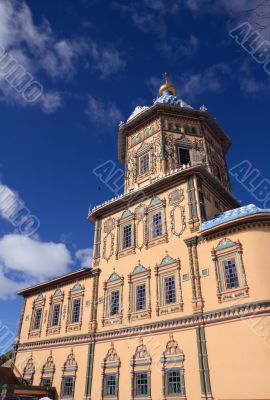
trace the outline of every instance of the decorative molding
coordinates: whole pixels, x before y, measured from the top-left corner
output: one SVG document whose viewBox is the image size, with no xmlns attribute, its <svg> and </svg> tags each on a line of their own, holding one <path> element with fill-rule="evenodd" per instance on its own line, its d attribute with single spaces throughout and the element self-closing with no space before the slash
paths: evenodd
<svg viewBox="0 0 270 400">
<path fill-rule="evenodd" d="M 112 338 L 135 337 L 139 335 L 163 332 L 184 330 L 197 327 L 203 324 L 206 326 L 214 324 L 223 323 L 229 321 L 237 321 L 248 318 L 258 318 L 264 315 L 270 315 L 270 299 L 262 301 L 237 304 L 215 310 L 213 310 L 199 314 L 193 314 L 178 318 L 162 320 L 139 325 L 119 328 L 95 333 L 94 337 L 97 342 L 110 340 Z M 88 333 L 84 335 L 69 336 L 36 341 L 22 342 L 18 344 L 18 351 L 22 352 L 31 349 L 43 349 L 58 346 L 69 346 L 73 343 L 74 344 L 90 343 L 93 339 L 93 334 Z"/>
</svg>

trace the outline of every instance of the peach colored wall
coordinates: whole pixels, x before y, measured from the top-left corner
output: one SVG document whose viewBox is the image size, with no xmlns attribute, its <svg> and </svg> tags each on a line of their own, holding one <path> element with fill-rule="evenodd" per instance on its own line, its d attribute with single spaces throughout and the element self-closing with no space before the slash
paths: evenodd
<svg viewBox="0 0 270 400">
<path fill-rule="evenodd" d="M 266 316 L 261 317 L 213 326 L 206 327 L 206 336 L 210 373 L 213 393 L 216 400 L 233 399 L 270 399 L 270 382 L 269 378 L 270 362 L 270 318 Z"/>
</svg>

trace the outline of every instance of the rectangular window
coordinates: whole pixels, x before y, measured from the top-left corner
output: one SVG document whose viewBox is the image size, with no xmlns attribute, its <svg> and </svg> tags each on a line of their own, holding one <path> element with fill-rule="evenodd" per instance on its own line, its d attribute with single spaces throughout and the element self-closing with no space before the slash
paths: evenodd
<svg viewBox="0 0 270 400">
<path fill-rule="evenodd" d="M 74 389 L 74 377 L 64 377 L 63 380 L 63 384 L 62 397 L 73 397 Z"/>
<path fill-rule="evenodd" d="M 146 308 L 146 285 L 144 284 L 142 285 L 137 285 L 136 288 L 136 311 L 143 310 Z"/>
<path fill-rule="evenodd" d="M 148 373 L 146 372 L 137 372 L 139 373 L 135 373 L 135 396 L 147 396 L 149 393 L 149 382 Z"/>
<path fill-rule="evenodd" d="M 238 288 L 239 286 L 239 282 L 238 277 L 236 264 L 235 259 L 231 259 L 224 262 L 224 271 L 226 287 L 228 289 Z"/>
<path fill-rule="evenodd" d="M 176 303 L 176 298 L 175 281 L 175 277 L 173 276 L 169 276 L 171 277 L 167 277 L 164 279 L 165 289 L 165 300 L 166 304 Z"/>
<path fill-rule="evenodd" d="M 51 378 L 42 378 L 41 382 L 41 386 L 43 386 L 47 388 L 50 388 L 52 386 L 52 382 Z"/>
<path fill-rule="evenodd" d="M 181 371 L 179 370 L 167 370 L 166 373 L 166 394 L 169 395 L 173 395 L 182 394 L 183 396 L 182 389 L 182 382 Z"/>
<path fill-rule="evenodd" d="M 190 164 L 190 151 L 187 149 L 182 148 L 178 148 L 178 151 L 179 163 L 181 166 L 184 165 Z"/>
<path fill-rule="evenodd" d="M 160 211 L 152 215 L 152 237 L 155 238 L 161 236 L 162 236 L 163 232 L 162 227 L 162 212 Z"/>
<path fill-rule="evenodd" d="M 80 313 L 81 303 L 81 299 L 74 299 L 73 302 L 72 311 L 72 315 L 71 322 L 74 323 L 78 323 L 80 320 Z"/>
<path fill-rule="evenodd" d="M 111 301 L 110 314 L 111 316 L 119 314 L 119 301 L 120 295 L 119 291 L 114 291 L 112 292 L 111 293 Z"/>
<path fill-rule="evenodd" d="M 123 249 L 125 249 L 131 247 L 132 243 L 132 225 L 130 224 L 123 226 Z"/>
<path fill-rule="evenodd" d="M 35 316 L 34 320 L 33 329 L 36 330 L 40 328 L 41 322 L 42 309 L 41 308 L 37 308 L 35 312 Z"/>
<path fill-rule="evenodd" d="M 149 171 L 150 165 L 150 158 L 149 153 L 147 153 L 143 155 L 139 158 L 139 174 L 143 174 Z"/>
<path fill-rule="evenodd" d="M 60 309 L 60 304 L 55 304 L 53 305 L 52 322 L 52 326 L 57 326 L 59 325 Z"/>
<path fill-rule="evenodd" d="M 116 375 L 112 375 L 107 374 L 109 375 L 105 375 L 105 381 L 104 392 L 104 396 L 109 397 L 113 397 L 117 395 L 117 379 Z"/>
</svg>

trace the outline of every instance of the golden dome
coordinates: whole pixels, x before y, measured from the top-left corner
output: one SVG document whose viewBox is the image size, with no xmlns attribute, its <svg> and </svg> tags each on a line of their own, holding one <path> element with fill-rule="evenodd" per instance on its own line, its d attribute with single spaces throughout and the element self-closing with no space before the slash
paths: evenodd
<svg viewBox="0 0 270 400">
<path fill-rule="evenodd" d="M 169 81 L 169 77 L 167 73 L 164 73 L 163 78 L 165 83 L 160 87 L 159 92 L 159 96 L 162 96 L 163 93 L 167 91 L 172 93 L 175 97 L 176 95 L 176 89 Z"/>
</svg>

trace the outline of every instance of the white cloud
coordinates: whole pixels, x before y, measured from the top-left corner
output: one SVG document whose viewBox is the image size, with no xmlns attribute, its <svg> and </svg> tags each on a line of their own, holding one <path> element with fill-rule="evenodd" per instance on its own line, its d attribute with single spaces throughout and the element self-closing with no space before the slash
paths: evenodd
<svg viewBox="0 0 270 400">
<path fill-rule="evenodd" d="M 71 257 L 69 252 L 63 243 L 46 242 L 42 242 L 38 240 L 35 240 L 23 235 L 15 234 L 8 234 L 0 239 L 0 261 L 3 266 L 8 269 L 21 272 L 27 275 L 43 279 L 55 275 L 67 272 L 67 268 L 71 261 Z"/>
<path fill-rule="evenodd" d="M 91 267 L 92 256 L 92 252 L 93 253 L 91 248 L 87 248 L 83 249 L 80 249 L 76 251 L 75 256 L 79 261 L 82 268 L 87 268 Z"/>
<path fill-rule="evenodd" d="M 124 68 L 126 64 L 119 51 L 112 46 L 103 45 L 92 39 L 74 38 L 59 38 L 52 29 L 49 21 L 45 19 L 38 25 L 34 23 L 31 11 L 25 1 L 15 0 L 0 0 L 0 49 L 4 49 L 6 54 L 13 58 L 13 64 L 24 68 L 27 73 L 31 74 L 32 78 L 38 82 L 41 73 L 50 78 L 53 85 L 59 80 L 63 80 L 67 81 L 72 79 L 77 71 L 80 60 L 84 60 L 84 67 L 89 67 L 93 70 L 98 71 L 100 78 L 104 79 Z M 3 74 L 4 58 L 0 56 L 0 101 L 12 104 L 18 104 L 21 106 L 26 106 L 30 104 L 39 106 L 44 112 L 51 113 L 61 107 L 63 102 L 61 93 L 57 90 L 53 90 L 44 86 L 43 79 L 40 83 L 43 87 L 42 94 L 39 99 L 32 103 L 26 101 L 20 92 L 14 89 L 7 81 L 7 74 Z M 16 74 L 11 68 L 11 63 L 6 71 L 9 71 L 11 75 Z"/>
<path fill-rule="evenodd" d="M 88 98 L 87 108 L 86 109 L 86 113 L 91 121 L 98 125 L 102 124 L 108 128 L 112 128 L 123 119 L 123 115 L 119 109 L 115 104 L 111 103 L 106 104 L 101 99 L 97 99 L 90 95 Z"/>
<path fill-rule="evenodd" d="M 126 62 L 122 58 L 118 50 L 112 48 L 108 48 L 100 46 L 96 42 L 92 41 L 90 49 L 93 60 L 93 69 L 98 71 L 102 79 L 106 78 L 118 71 L 122 70 L 126 67 Z"/>
<path fill-rule="evenodd" d="M 228 77 L 230 71 L 230 67 L 226 64 L 216 64 L 211 66 L 203 71 L 198 73 L 187 73 L 182 76 L 178 85 L 178 92 L 180 97 L 189 101 L 192 100 L 196 100 L 197 97 L 205 93 L 215 93 L 220 91 L 223 87 L 225 83 L 224 78 Z"/>
<path fill-rule="evenodd" d="M 68 272 L 72 261 L 70 253 L 64 244 L 51 242 L 43 242 L 39 240 L 35 240 L 23 235 L 15 234 L 9 234 L 4 236 L 0 240 L 0 299 L 5 299 L 14 296 L 16 290 L 33 284 Z"/>
</svg>

